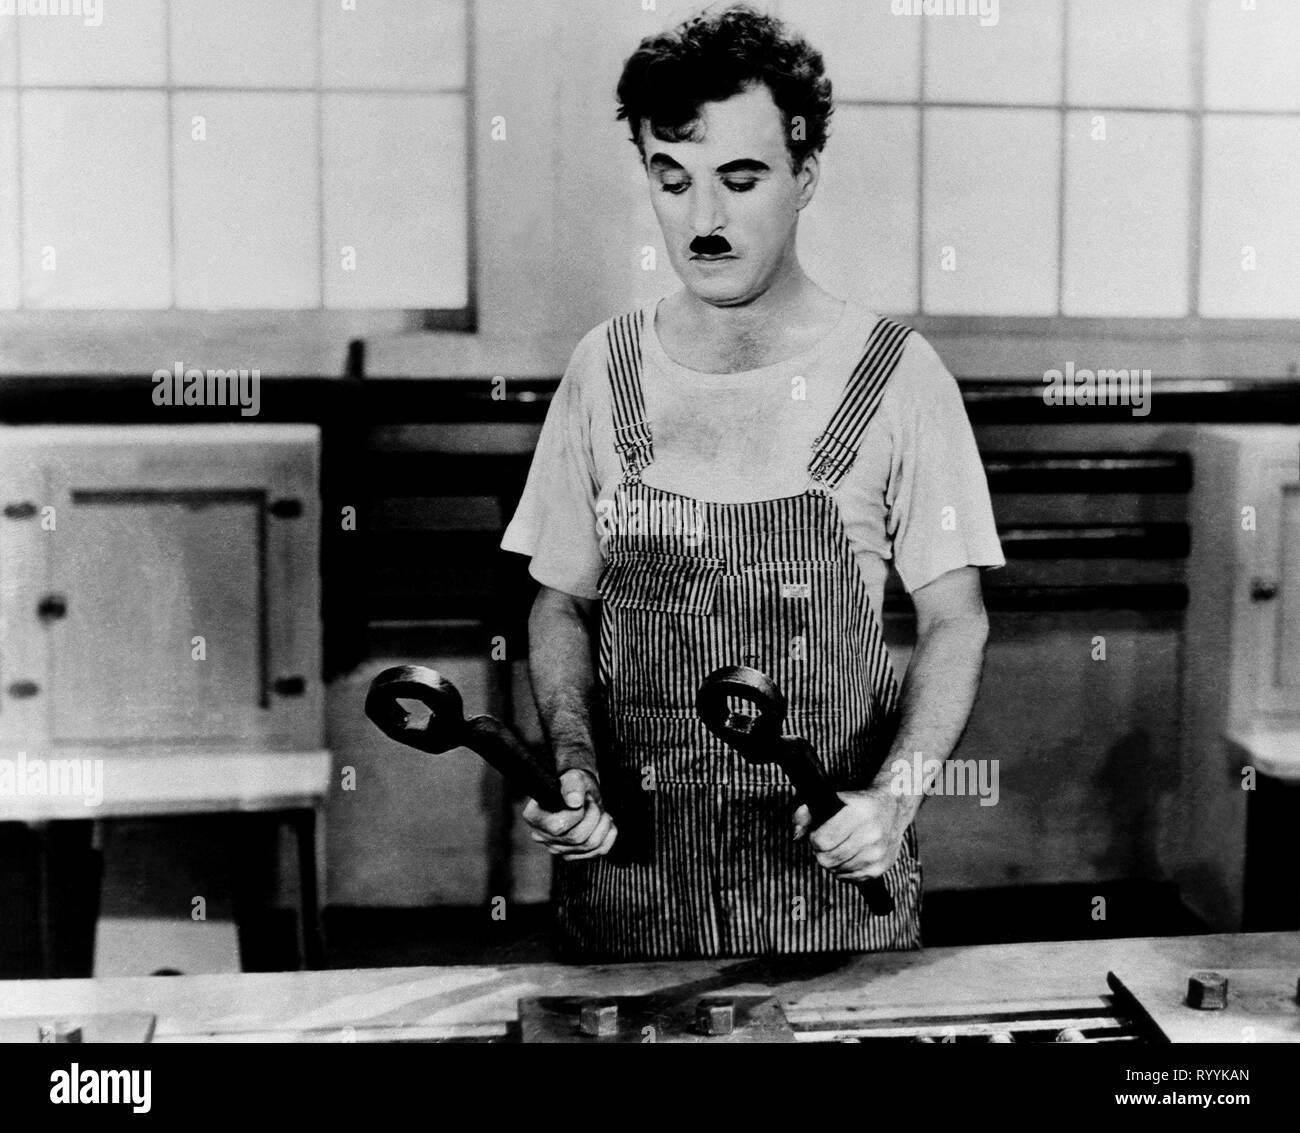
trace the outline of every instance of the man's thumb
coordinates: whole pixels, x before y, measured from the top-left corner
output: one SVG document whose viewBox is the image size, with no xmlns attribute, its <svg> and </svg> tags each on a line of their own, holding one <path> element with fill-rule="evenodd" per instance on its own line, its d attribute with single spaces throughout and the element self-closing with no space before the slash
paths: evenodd
<svg viewBox="0 0 1300 1133">
<path fill-rule="evenodd" d="M 794 838 L 797 842 L 807 835 L 811 822 L 811 815 L 809 809 L 806 805 L 800 805 L 793 814 L 793 822 Z"/>
<path fill-rule="evenodd" d="M 579 809 L 583 807 L 589 789 L 589 781 L 583 772 L 576 770 L 571 770 L 564 773 L 561 779 L 561 792 L 566 806 L 571 809 Z"/>
</svg>

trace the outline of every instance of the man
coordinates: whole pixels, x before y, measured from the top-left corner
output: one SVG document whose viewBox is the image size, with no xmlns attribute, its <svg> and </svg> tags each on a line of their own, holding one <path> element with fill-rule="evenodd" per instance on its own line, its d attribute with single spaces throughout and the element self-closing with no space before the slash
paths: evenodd
<svg viewBox="0 0 1300 1133">
<path fill-rule="evenodd" d="M 533 688 L 569 810 L 548 814 L 531 801 L 523 816 L 557 860 L 554 893 L 562 956 L 574 959 L 628 959 L 918 947 L 921 879 L 913 820 L 922 796 L 889 790 L 893 757 L 945 760 L 958 741 L 976 696 L 987 632 L 977 567 L 1003 565 L 982 468 L 956 383 L 920 335 L 825 292 L 804 273 L 795 250 L 799 215 L 814 197 L 832 103 L 820 56 L 776 21 L 740 6 L 698 17 L 643 43 L 627 62 L 617 90 L 681 289 L 656 304 L 596 327 L 577 347 L 547 416 L 522 499 L 501 545 L 531 556 L 530 571 L 541 585 L 529 622 Z M 704 677 L 722 665 L 749 665 L 772 677 L 789 702 L 785 733 L 809 739 L 846 807 L 814 831 L 777 767 L 755 767 L 713 737 L 695 715 L 695 693 Z M 916 606 L 918 639 L 900 694 L 881 635 L 879 610 L 890 557 Z M 893 914 L 876 916 L 851 881 L 883 876 L 896 901 Z"/>
</svg>

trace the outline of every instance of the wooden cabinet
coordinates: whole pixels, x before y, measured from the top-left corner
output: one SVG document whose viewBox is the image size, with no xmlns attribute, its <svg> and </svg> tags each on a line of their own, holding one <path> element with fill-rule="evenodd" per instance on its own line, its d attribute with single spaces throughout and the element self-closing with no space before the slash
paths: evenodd
<svg viewBox="0 0 1300 1133">
<path fill-rule="evenodd" d="M 1189 593 L 1185 650 L 1184 723 L 1180 804 L 1183 840 L 1179 879 L 1184 900 L 1216 929 L 1238 929 L 1243 923 L 1247 817 L 1255 792 L 1300 774 L 1300 429 L 1284 427 L 1214 427 L 1199 431 L 1195 446 Z M 1299 891 L 1293 901 L 1300 911 Z"/>
<path fill-rule="evenodd" d="M 323 746 L 320 650 L 318 436 L 315 427 L 240 425 L 176 427 L 6 427 L 0 436 L 0 743 L 31 758 L 104 760 L 104 800 L 93 816 L 255 806 L 323 794 L 329 766 Z M 71 817 L 80 800 L 0 798 L 0 817 Z"/>
</svg>

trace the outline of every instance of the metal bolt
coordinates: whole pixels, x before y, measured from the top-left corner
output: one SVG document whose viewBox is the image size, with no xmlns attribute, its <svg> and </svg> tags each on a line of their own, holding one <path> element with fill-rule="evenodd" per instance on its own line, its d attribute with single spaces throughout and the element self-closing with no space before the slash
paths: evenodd
<svg viewBox="0 0 1300 1133">
<path fill-rule="evenodd" d="M 592 1037 L 608 1037 L 618 1033 L 618 1004 L 612 1000 L 592 1000 L 581 1005 L 579 1028 L 582 1034 Z"/>
<path fill-rule="evenodd" d="M 1058 1033 L 1055 1037 L 1054 1042 L 1066 1043 L 1067 1042 L 1087 1042 L 1089 1041 L 1079 1029 L 1075 1028 L 1065 1028 Z"/>
<path fill-rule="evenodd" d="M 79 1043 L 83 1041 L 82 1030 L 80 1026 L 65 1020 L 60 1020 L 50 1024 L 42 1024 L 39 1028 L 39 1042 L 43 1044 L 64 1043 Z"/>
<path fill-rule="evenodd" d="M 696 1026 L 703 1034 L 711 1036 L 724 1036 L 733 1033 L 735 1008 L 734 1000 L 726 997 L 705 997 L 698 1001 L 696 1011 Z"/>
<path fill-rule="evenodd" d="M 1014 1043 L 1014 1038 L 1010 1032 L 1001 1031 L 991 1033 L 987 1041 L 993 1043 L 1005 1044 Z"/>
<path fill-rule="evenodd" d="M 1191 973 L 1188 984 L 1187 1005 L 1197 1010 L 1216 1010 L 1227 1008 L 1228 982 L 1226 977 L 1214 971 L 1201 971 Z"/>
<path fill-rule="evenodd" d="M 920 1043 L 927 1043 L 932 1044 L 937 1042 L 932 1036 L 924 1035 L 918 1035 L 914 1037 L 913 1042 Z"/>
</svg>

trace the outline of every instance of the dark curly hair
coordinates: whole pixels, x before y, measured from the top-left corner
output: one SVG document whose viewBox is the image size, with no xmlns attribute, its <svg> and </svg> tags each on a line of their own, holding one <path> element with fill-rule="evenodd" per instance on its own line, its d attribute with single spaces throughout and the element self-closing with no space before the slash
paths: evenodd
<svg viewBox="0 0 1300 1133">
<path fill-rule="evenodd" d="M 716 12 L 706 11 L 661 34 L 645 38 L 626 62 L 617 87 L 618 119 L 628 121 L 632 137 L 644 157 L 640 126 L 648 120 L 653 137 L 666 141 L 695 140 L 702 104 L 732 98 L 756 81 L 767 85 L 786 125 L 786 144 L 796 173 L 809 155 L 824 148 L 833 107 L 831 81 L 826 77 L 822 55 L 780 21 L 741 3 Z M 802 129 L 795 130 L 795 119 L 802 119 Z"/>
</svg>

